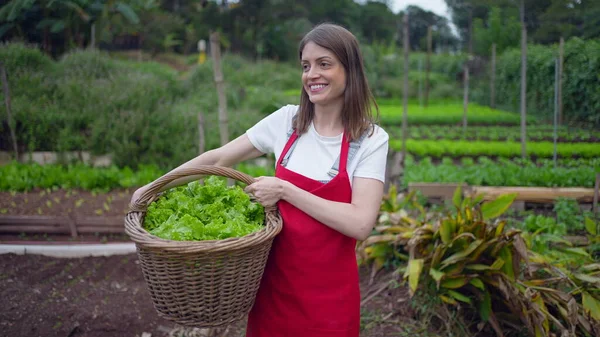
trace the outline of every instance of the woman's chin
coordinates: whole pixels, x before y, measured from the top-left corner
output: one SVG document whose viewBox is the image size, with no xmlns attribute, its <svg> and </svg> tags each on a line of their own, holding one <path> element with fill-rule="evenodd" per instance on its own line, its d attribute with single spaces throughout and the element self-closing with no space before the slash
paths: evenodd
<svg viewBox="0 0 600 337">
<path fill-rule="evenodd" d="M 320 105 L 325 103 L 326 99 L 320 95 L 312 95 L 314 96 L 309 96 L 309 100 L 314 104 L 318 104 Z"/>
</svg>

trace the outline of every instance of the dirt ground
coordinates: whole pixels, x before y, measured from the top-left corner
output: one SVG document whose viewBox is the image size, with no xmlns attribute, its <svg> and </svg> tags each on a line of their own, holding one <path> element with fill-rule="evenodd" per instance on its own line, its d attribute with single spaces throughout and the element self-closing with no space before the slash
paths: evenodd
<svg viewBox="0 0 600 337">
<path fill-rule="evenodd" d="M 134 189 L 117 189 L 105 193 L 80 190 L 65 190 L 37 189 L 29 192 L 0 192 L 0 215 L 23 215 L 66 216 L 70 215 L 75 216 L 114 216 L 125 215 L 128 210 L 128 204 Z"/>
<path fill-rule="evenodd" d="M 0 336 L 58 336 L 67 337 L 84 336 L 88 337 L 125 336 L 158 336 L 202 336 L 197 330 L 185 329 L 158 316 L 153 307 L 136 255 L 67 259 L 30 255 L 2 254 L 0 258 L 0 294 L 3 304 L 0 308 Z M 406 288 L 388 289 L 378 293 L 383 286 L 378 277 L 369 287 L 369 273 L 364 267 L 361 271 L 361 291 L 363 299 L 370 298 L 362 309 L 362 337 L 388 336 L 403 336 L 407 331 L 409 324 L 410 308 L 401 302 L 406 298 Z M 220 331 L 219 336 L 231 337 L 244 335 L 245 322 L 240 322 Z M 389 274 L 381 277 L 389 279 Z"/>
<path fill-rule="evenodd" d="M 0 336 L 120 337 L 156 337 L 205 336 L 201 331 L 182 327 L 159 317 L 153 307 L 136 255 L 66 259 L 32 255 L 2 254 L 0 258 L 0 296 L 2 304 L 0 308 Z M 26 193 L 0 192 L 0 217 L 5 215 L 108 216 L 125 216 L 132 191 L 118 190 L 107 193 L 94 193 L 83 191 L 38 190 Z M 361 268 L 361 293 L 365 302 L 361 309 L 361 337 L 398 336 L 436 336 L 425 330 L 414 334 L 415 324 L 411 322 L 412 313 L 407 301 L 407 290 L 402 287 L 391 289 L 381 286 L 392 277 L 384 273 L 371 280 L 369 270 Z M 129 241 L 125 234 L 104 234 L 88 235 L 72 238 L 68 235 L 56 235 L 21 233 L 1 233 L 0 244 L 15 243 L 74 244 Z M 245 322 L 239 322 L 219 331 L 218 337 L 244 336 Z"/>
<path fill-rule="evenodd" d="M 91 217 L 109 217 L 114 218 L 123 217 L 127 214 L 130 199 L 134 190 L 120 189 L 104 193 L 99 193 L 80 190 L 60 190 L 39 189 L 28 192 L 0 192 L 0 217 L 7 215 L 55 216 L 76 218 Z M 0 230 L 0 243 L 12 243 L 42 241 L 49 244 L 67 242 L 121 242 L 129 239 L 125 234 L 106 234 L 92 233 L 80 235 L 75 238 L 68 235 L 68 231 L 63 235 L 54 235 L 43 233 L 25 233 L 21 232 L 5 233 Z"/>
</svg>

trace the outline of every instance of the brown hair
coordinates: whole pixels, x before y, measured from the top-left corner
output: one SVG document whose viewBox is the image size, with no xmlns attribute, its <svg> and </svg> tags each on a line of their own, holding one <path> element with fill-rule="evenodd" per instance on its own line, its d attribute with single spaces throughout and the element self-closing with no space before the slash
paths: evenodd
<svg viewBox="0 0 600 337">
<path fill-rule="evenodd" d="M 374 129 L 373 125 L 374 121 L 371 102 L 375 108 L 378 119 L 379 110 L 368 84 L 364 69 L 364 65 L 358 42 L 354 35 L 343 27 L 332 24 L 320 24 L 307 33 L 299 44 L 299 57 L 301 61 L 304 48 L 310 41 L 331 51 L 343 65 L 346 73 L 346 85 L 344 95 L 344 101 L 342 109 L 342 123 L 350 140 L 357 140 L 367 129 L 371 128 L 371 135 Z M 314 105 L 302 85 L 299 112 L 294 127 L 300 134 L 305 133 L 314 117 Z"/>
</svg>

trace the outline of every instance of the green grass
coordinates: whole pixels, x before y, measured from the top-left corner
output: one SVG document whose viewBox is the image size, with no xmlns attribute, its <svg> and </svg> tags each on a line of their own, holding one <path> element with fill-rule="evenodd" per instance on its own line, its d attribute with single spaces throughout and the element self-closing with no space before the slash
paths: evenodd
<svg viewBox="0 0 600 337">
<path fill-rule="evenodd" d="M 461 126 L 453 126 L 449 125 L 443 126 L 427 125 L 429 126 L 409 126 L 408 130 L 409 132 L 408 138 L 413 139 L 477 140 L 492 141 L 520 141 L 521 130 L 519 126 L 470 126 L 465 133 Z M 585 142 L 596 141 L 600 139 L 600 131 L 587 129 L 571 128 L 564 126 L 560 126 L 557 131 L 559 139 L 571 142 Z M 539 141 L 545 140 L 552 141 L 554 136 L 554 130 L 552 125 L 535 125 L 528 126 L 526 132 L 528 140 Z M 400 126 L 386 126 L 386 130 L 392 138 L 401 138 L 402 134 Z"/>
<path fill-rule="evenodd" d="M 424 124 L 427 125 L 444 125 L 451 124 L 462 125 L 463 113 L 463 108 L 462 104 L 454 103 L 431 105 L 425 108 L 416 104 L 408 104 L 408 125 L 415 125 Z M 467 116 L 468 125 L 518 125 L 520 122 L 520 116 L 513 113 L 493 109 L 473 103 L 469 105 Z M 400 125 L 402 121 L 403 108 L 402 105 L 390 105 L 380 104 L 381 123 L 384 125 Z M 534 122 L 534 118 L 528 118 L 528 123 Z"/>
<path fill-rule="evenodd" d="M 431 156 L 432 157 L 441 157 L 445 156 L 456 157 L 470 156 L 468 157 L 487 156 L 495 156 L 507 158 L 521 157 L 521 142 L 504 142 L 494 141 L 486 142 L 476 141 L 422 140 L 407 139 L 407 151 L 412 154 L 421 157 Z M 600 157 L 600 145 L 593 143 L 558 143 L 557 148 L 558 156 L 562 158 L 580 157 L 587 158 L 591 158 Z M 554 146 L 553 142 L 529 142 L 526 149 L 529 156 L 534 156 L 540 158 L 552 158 Z M 401 149 L 401 140 L 394 139 L 390 141 L 390 148 L 400 152 Z"/>
</svg>

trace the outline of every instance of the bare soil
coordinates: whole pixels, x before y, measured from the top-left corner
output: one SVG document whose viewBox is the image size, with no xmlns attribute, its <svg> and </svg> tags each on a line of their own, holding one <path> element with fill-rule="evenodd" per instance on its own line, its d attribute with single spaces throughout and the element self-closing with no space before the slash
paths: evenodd
<svg viewBox="0 0 600 337">
<path fill-rule="evenodd" d="M 151 337 L 164 336 L 206 336 L 205 331 L 177 325 L 159 317 L 154 308 L 136 255 L 66 259 L 32 255 L 2 254 L 0 258 L 0 297 L 3 304 L 0 308 L 0 336 L 58 336 L 67 337 L 84 336 L 88 337 L 103 336 Z M 36 190 L 28 193 L 0 192 L 0 215 L 107 216 L 125 216 L 132 191 L 118 190 L 105 193 L 94 193 L 83 191 L 61 191 Z M 361 293 L 365 302 L 362 308 L 361 337 L 400 336 L 435 336 L 432 328 L 413 321 L 414 314 L 409 304 L 407 291 L 403 286 L 391 287 L 386 286 L 393 277 L 391 273 L 381 272 L 372 279 L 368 269 L 361 267 Z M 0 244 L 13 243 L 55 244 L 68 242 L 75 244 L 105 242 L 128 241 L 127 235 L 86 235 L 74 239 L 67 235 L 13 233 L 0 235 Z M 220 330 L 214 336 L 233 337 L 244 336 L 245 322 L 243 321 Z"/>
<path fill-rule="evenodd" d="M 0 308 L 0 336 L 58 336 L 67 337 L 84 336 L 89 337 L 122 336 L 135 337 L 149 332 L 152 336 L 180 336 L 183 330 L 190 336 L 202 336 L 201 331 L 182 327 L 159 317 L 153 307 L 136 255 L 64 259 L 33 255 L 0 254 L 0 294 L 3 304 Z M 382 289 L 383 281 L 390 280 L 390 274 L 382 274 L 369 286 L 369 272 L 364 267 L 361 271 L 361 292 L 364 299 L 371 297 L 362 308 L 361 337 L 388 336 L 401 336 L 413 330 L 412 311 L 407 303 L 408 295 L 404 287 Z M 232 337 L 244 336 L 245 322 L 242 321 L 220 330 L 218 336 Z"/>
<path fill-rule="evenodd" d="M 120 189 L 104 193 L 99 193 L 80 190 L 60 190 L 39 189 L 29 192 L 0 192 L 0 216 L 9 215 L 55 216 L 76 218 L 93 217 L 124 217 L 127 213 L 131 196 L 134 190 Z M 69 235 L 61 235 L 40 233 L 38 234 L 18 232 L 11 233 L 0 233 L 0 243 L 37 242 L 55 243 L 70 242 L 117 242 L 128 241 L 128 237 L 124 234 L 102 234 L 98 233 L 79 235 L 75 239 Z"/>
</svg>

